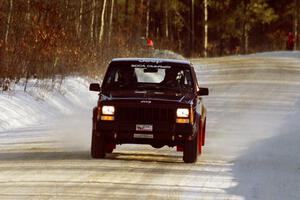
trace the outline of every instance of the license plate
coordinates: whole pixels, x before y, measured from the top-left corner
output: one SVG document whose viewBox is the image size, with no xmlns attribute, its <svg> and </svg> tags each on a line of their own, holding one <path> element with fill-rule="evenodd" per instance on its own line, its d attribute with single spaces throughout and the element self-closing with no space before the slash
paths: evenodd
<svg viewBox="0 0 300 200">
<path fill-rule="evenodd" d="M 149 124 L 136 124 L 136 131 L 142 131 L 149 132 L 153 131 L 153 125 Z"/>
<path fill-rule="evenodd" d="M 140 134 L 136 133 L 135 135 L 134 133 L 134 138 L 147 139 L 153 139 L 153 134 Z"/>
</svg>

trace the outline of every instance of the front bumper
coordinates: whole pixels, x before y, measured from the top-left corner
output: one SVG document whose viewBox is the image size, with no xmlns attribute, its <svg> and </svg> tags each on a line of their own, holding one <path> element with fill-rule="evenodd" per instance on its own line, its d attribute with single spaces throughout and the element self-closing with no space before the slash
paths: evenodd
<svg viewBox="0 0 300 200">
<path fill-rule="evenodd" d="M 136 126 L 141 123 L 133 122 L 135 123 L 125 123 L 113 121 L 114 122 L 98 121 L 95 125 L 96 129 L 104 135 L 106 141 L 112 142 L 118 144 L 128 143 L 137 144 L 157 144 L 173 146 L 180 144 L 183 144 L 186 139 L 193 135 L 194 131 L 194 126 L 190 124 L 163 123 L 156 122 L 144 123 L 143 124 L 147 125 L 151 125 L 154 129 L 151 131 L 138 131 Z"/>
</svg>

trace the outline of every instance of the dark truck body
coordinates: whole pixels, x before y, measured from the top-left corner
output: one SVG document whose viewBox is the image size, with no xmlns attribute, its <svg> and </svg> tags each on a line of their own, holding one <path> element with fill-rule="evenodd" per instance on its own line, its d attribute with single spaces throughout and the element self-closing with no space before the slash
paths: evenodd
<svg viewBox="0 0 300 200">
<path fill-rule="evenodd" d="M 205 141 L 206 113 L 206 109 L 202 101 L 201 95 L 208 95 L 208 89 L 199 87 L 194 70 L 190 62 L 179 60 L 139 58 L 128 58 L 126 59 L 113 59 L 109 65 L 101 87 L 96 82 L 90 85 L 90 91 L 99 91 L 99 97 L 98 104 L 93 111 L 93 130 L 92 137 L 91 154 L 93 158 L 104 158 L 106 153 L 111 153 L 117 144 L 147 144 L 151 145 L 155 148 L 159 148 L 166 145 L 172 147 L 176 146 L 178 150 L 183 150 L 183 160 L 188 163 L 195 162 L 198 154 L 200 154 Z M 117 82 L 119 68 L 133 69 L 141 74 L 137 81 L 129 87 L 122 87 L 122 83 Z M 182 86 L 179 86 L 179 77 L 175 85 L 167 87 L 162 86 L 164 80 L 159 76 L 158 71 L 166 76 L 167 70 L 178 70 L 178 76 L 186 81 L 181 81 Z M 147 83 L 138 81 L 150 79 Z"/>
</svg>

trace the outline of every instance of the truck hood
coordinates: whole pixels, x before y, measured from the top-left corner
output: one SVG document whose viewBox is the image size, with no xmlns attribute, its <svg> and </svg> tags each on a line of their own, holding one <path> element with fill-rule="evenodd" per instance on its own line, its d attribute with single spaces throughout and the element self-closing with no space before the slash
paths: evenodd
<svg viewBox="0 0 300 200">
<path fill-rule="evenodd" d="M 103 95 L 104 99 L 111 100 L 147 100 L 168 101 L 182 103 L 190 103 L 190 102 L 193 98 L 193 94 L 191 93 L 184 93 L 177 91 L 164 91 L 134 90 L 119 90 L 115 91 L 111 91 L 108 95 Z"/>
</svg>

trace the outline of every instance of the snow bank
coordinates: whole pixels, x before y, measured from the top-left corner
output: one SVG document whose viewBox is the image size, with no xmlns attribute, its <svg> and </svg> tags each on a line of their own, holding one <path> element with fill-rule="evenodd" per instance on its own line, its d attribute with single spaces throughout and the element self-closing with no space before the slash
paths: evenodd
<svg viewBox="0 0 300 200">
<path fill-rule="evenodd" d="M 11 129 L 23 127 L 34 124 L 44 123 L 59 117 L 57 116 L 69 115 L 75 112 L 80 112 L 80 110 L 85 110 L 94 106 L 97 99 L 97 93 L 90 92 L 88 89 L 89 83 L 92 81 L 87 78 L 83 77 L 68 77 L 63 80 L 61 84 L 56 83 L 54 86 L 50 85 L 51 80 L 31 80 L 28 84 L 27 92 L 23 91 L 24 86 L 19 82 L 12 91 L 4 92 L 0 93 L 0 132 Z"/>
</svg>

